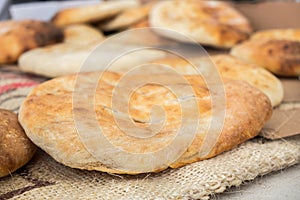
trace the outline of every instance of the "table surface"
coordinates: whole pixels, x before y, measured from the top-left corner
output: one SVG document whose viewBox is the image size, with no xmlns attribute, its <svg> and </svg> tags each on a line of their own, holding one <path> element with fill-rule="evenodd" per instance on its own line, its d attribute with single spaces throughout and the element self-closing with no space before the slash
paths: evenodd
<svg viewBox="0 0 300 200">
<path fill-rule="evenodd" d="M 300 163 L 291 167 L 285 169 L 281 171 L 271 173 L 266 175 L 262 177 L 258 177 L 252 181 L 243 185 L 239 187 L 235 187 L 229 188 L 226 192 L 213 196 L 212 200 L 300 200 Z"/>
</svg>

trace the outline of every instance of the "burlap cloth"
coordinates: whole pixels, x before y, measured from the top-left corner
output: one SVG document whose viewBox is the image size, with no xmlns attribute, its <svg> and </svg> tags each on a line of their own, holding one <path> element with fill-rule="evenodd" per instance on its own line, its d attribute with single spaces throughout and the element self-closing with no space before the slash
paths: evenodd
<svg viewBox="0 0 300 200">
<path fill-rule="evenodd" d="M 0 199 L 93 199 L 124 199 L 128 200 L 135 199 L 155 199 L 159 200 L 166 199 L 208 199 L 211 195 L 225 191 L 227 187 L 238 186 L 247 180 L 251 180 L 258 176 L 267 174 L 273 171 L 280 170 L 300 162 L 300 136 L 295 136 L 285 139 L 272 141 L 259 137 L 251 140 L 230 151 L 211 159 L 199 162 L 177 169 L 169 169 L 159 173 L 144 174 L 132 176 L 128 175 L 115 175 L 93 171 L 85 171 L 66 167 L 58 163 L 40 149 L 28 164 L 11 175 L 0 179 Z M 16 72 L 6 72 L 2 70 L 0 77 L 0 107 L 17 111 L 20 104 L 32 87 L 43 79 L 20 74 Z"/>
</svg>

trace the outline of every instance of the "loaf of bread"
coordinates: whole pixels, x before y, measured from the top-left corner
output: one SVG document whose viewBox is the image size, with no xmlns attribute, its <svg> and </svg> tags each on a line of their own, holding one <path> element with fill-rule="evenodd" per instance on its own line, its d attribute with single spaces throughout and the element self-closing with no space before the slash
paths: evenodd
<svg viewBox="0 0 300 200">
<path fill-rule="evenodd" d="M 19 124 L 17 115 L 10 111 L 2 109 L 0 109 L 0 177 L 8 175 L 12 173 L 27 163 L 31 159 L 34 154 L 36 150 L 36 146 L 32 143 L 26 135 L 23 129 Z"/>
<path fill-rule="evenodd" d="M 17 21 L 9 20 L 0 22 L 0 63 L 13 63 L 17 61 L 19 56 L 24 52 L 37 47 L 52 44 L 57 42 L 61 42 L 63 39 L 63 34 L 62 30 L 50 23 L 33 20 L 29 20 Z"/>
</svg>

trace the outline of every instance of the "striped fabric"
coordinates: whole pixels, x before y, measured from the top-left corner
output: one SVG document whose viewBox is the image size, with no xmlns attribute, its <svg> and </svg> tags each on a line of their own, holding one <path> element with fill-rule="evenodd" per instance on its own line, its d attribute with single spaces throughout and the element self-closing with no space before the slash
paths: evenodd
<svg viewBox="0 0 300 200">
<path fill-rule="evenodd" d="M 2 108 L 10 110 L 17 113 L 23 101 L 31 90 L 34 87 L 44 80 L 46 80 L 45 78 L 37 77 L 32 75 L 24 74 L 23 73 L 19 71 L 17 67 L 1 67 L 0 70 L 0 108 Z"/>
</svg>

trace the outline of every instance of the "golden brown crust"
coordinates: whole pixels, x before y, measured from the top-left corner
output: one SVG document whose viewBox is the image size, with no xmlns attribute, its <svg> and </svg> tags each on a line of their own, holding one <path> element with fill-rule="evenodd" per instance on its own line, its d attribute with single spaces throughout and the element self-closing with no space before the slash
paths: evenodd
<svg viewBox="0 0 300 200">
<path fill-rule="evenodd" d="M 260 54 L 254 54 L 253 57 L 261 66 L 266 66 L 266 68 L 275 73 L 281 75 L 291 76 L 294 75 L 300 75 L 300 41 L 276 40 L 270 40 L 257 47 L 260 48 Z"/>
<path fill-rule="evenodd" d="M 73 93 L 76 76 L 67 76 L 51 80 L 40 85 L 31 92 L 21 107 L 19 119 L 26 132 L 31 139 L 58 161 L 68 166 L 76 168 L 109 172 L 135 174 L 136 172 L 117 170 L 115 164 L 105 165 L 98 161 L 88 152 L 77 134 L 73 117 L 74 109 L 77 114 L 86 119 L 93 118 L 85 108 L 86 99 L 82 99 L 77 103 L 81 106 L 73 108 Z M 208 90 L 200 76 L 184 76 L 188 82 L 194 89 L 202 119 L 204 123 L 199 124 L 199 131 L 188 151 L 170 166 L 177 167 L 213 156 L 230 149 L 244 141 L 257 135 L 265 122 L 271 116 L 272 108 L 269 99 L 261 92 L 246 83 L 235 81 L 225 81 L 226 101 L 226 117 L 223 131 L 216 145 L 207 157 L 202 157 L 198 155 L 204 137 L 207 123 L 211 118 L 211 103 Z M 162 85 L 148 84 L 137 90 L 132 94 L 129 102 L 130 114 L 133 120 L 142 127 L 149 122 L 149 114 L 153 104 L 162 106 L 166 112 L 166 122 L 160 132 L 151 138 L 143 140 L 129 136 L 119 129 L 115 122 L 112 112 L 111 95 L 121 76 L 110 72 L 105 72 L 102 76 L 95 93 L 95 112 L 97 116 L 97 120 L 102 129 L 105 136 L 112 144 L 123 149 L 128 152 L 139 153 L 152 152 L 168 144 L 174 138 L 181 123 L 181 109 L 175 95 Z M 91 87 L 94 79 L 99 77 L 100 73 L 86 73 L 79 75 L 87 85 L 79 84 L 84 87 L 84 91 Z M 148 75 L 138 75 L 131 77 L 133 80 L 144 80 Z M 158 79 L 168 79 L 168 75 L 158 74 Z M 155 168 L 151 171 L 161 171 L 169 166 Z M 179 83 L 175 80 L 171 80 L 170 86 Z M 126 87 L 120 91 L 126 92 Z M 85 98 L 94 98 L 89 96 Z"/>
<path fill-rule="evenodd" d="M 210 1 L 188 0 L 184 1 L 178 0 L 172 1 L 164 1 L 155 5 L 150 15 L 150 24 L 155 27 L 169 28 L 189 36 L 201 44 L 225 48 L 228 48 L 241 41 L 247 39 L 252 31 L 250 26 L 246 18 L 228 4 L 220 1 Z M 160 31 L 159 33 L 164 36 L 169 37 L 187 42 L 186 39 L 182 38 Z"/>
<path fill-rule="evenodd" d="M 201 137 L 196 137 L 194 141 L 190 147 L 187 151 L 181 158 L 171 165 L 172 168 L 176 168 L 184 165 L 187 163 L 195 162 L 213 157 L 223 152 L 231 149 L 245 141 L 256 136 L 267 120 L 271 117 L 272 113 L 272 109 L 268 98 L 262 97 L 261 93 L 256 90 L 253 90 L 251 86 L 244 82 L 236 81 L 231 81 L 225 84 L 226 94 L 226 116 L 225 121 L 222 132 L 217 141 L 215 145 L 208 155 L 203 157 L 195 155 L 201 146 L 204 140 L 203 133 Z M 261 112 L 261 115 L 257 114 Z"/>
<path fill-rule="evenodd" d="M 63 34 L 61 30 L 50 23 L 31 20 L 25 20 L 23 21 L 6 21 L 0 22 L 0 63 L 11 63 L 16 62 L 19 56 L 24 52 L 37 47 L 55 43 L 63 41 Z"/>
<path fill-rule="evenodd" d="M 0 177 L 6 176 L 6 175 L 10 174 L 25 164 L 30 160 L 34 153 L 36 149 L 35 145 L 28 139 L 24 131 L 18 122 L 17 115 L 7 110 L 0 109 Z"/>
<path fill-rule="evenodd" d="M 300 41 L 287 40 L 273 39 L 252 39 L 234 47 L 231 51 L 231 54 L 249 62 L 265 68 L 278 75 L 289 76 L 296 76 L 300 75 Z"/>
</svg>

